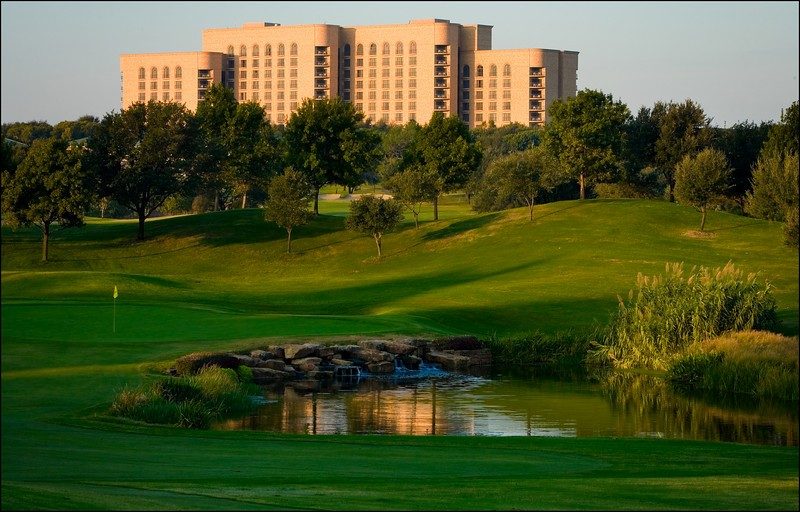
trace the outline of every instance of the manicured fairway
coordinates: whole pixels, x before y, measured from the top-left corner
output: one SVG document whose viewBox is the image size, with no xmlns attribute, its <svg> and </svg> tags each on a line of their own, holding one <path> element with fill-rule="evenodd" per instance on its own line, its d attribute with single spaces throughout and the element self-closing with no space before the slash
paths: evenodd
<svg viewBox="0 0 800 512">
<path fill-rule="evenodd" d="M 634 284 L 637 272 L 661 273 L 666 262 L 683 261 L 688 271 L 693 265 L 722 266 L 729 260 L 747 272 L 758 272 L 773 284 L 784 334 L 798 333 L 798 251 L 781 245 L 780 225 L 712 211 L 707 222 L 708 238 L 692 236 L 700 214 L 672 203 L 619 200 L 553 203 L 536 207 L 536 221 L 529 223 L 524 210 L 478 215 L 456 200 L 444 206 L 438 223 L 426 211 L 419 231 L 407 220 L 400 231 L 384 237 L 384 260 L 376 260 L 373 240 L 342 230 L 347 202 L 322 202 L 322 217 L 295 232 L 294 254 L 286 256 L 283 231 L 264 223 L 260 210 L 245 210 L 147 221 L 148 241 L 134 243 L 136 223 L 90 219 L 88 227 L 59 234 L 52 243 L 50 263 L 41 264 L 35 231 L 2 231 L 2 508 L 67 509 L 258 509 L 281 508 L 372 509 L 490 509 L 617 508 L 798 509 L 798 449 L 650 439 L 573 439 L 444 437 L 297 437 L 248 432 L 209 432 L 138 426 L 106 420 L 102 415 L 118 389 L 149 379 L 147 367 L 191 351 L 241 348 L 293 339 L 401 334 L 510 334 L 527 330 L 587 329 L 607 321 L 617 302 Z M 116 333 L 112 332 L 113 286 L 121 292 L 116 305 Z"/>
</svg>

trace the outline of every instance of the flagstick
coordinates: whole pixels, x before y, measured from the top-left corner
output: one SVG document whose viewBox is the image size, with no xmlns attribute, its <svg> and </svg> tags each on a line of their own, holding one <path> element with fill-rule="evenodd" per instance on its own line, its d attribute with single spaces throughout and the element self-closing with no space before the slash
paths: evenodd
<svg viewBox="0 0 800 512">
<path fill-rule="evenodd" d="M 115 333 L 116 332 L 115 327 L 115 314 L 116 298 L 114 298 L 113 305 L 113 333 Z"/>
</svg>

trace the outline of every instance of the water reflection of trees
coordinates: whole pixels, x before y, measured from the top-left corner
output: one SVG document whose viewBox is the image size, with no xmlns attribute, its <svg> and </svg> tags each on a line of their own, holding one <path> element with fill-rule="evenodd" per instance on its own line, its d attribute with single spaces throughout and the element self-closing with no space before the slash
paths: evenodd
<svg viewBox="0 0 800 512">
<path fill-rule="evenodd" d="M 798 417 L 796 409 L 787 405 L 763 400 L 757 401 L 732 397 L 720 398 L 709 396 L 686 396 L 673 391 L 667 382 L 659 377 L 634 373 L 608 372 L 591 376 L 599 383 L 603 394 L 620 414 L 630 418 L 638 432 L 671 437 L 792 446 L 798 446 Z"/>
</svg>

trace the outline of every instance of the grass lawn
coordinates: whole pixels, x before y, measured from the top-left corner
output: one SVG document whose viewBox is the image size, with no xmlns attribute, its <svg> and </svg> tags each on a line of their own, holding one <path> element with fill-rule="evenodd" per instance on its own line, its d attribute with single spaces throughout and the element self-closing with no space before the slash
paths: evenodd
<svg viewBox="0 0 800 512">
<path fill-rule="evenodd" d="M 122 386 L 142 381 L 144 365 L 198 350 L 243 348 L 263 341 L 390 334 L 451 334 L 506 335 L 529 330 L 589 329 L 606 322 L 617 303 L 634 285 L 637 273 L 661 273 L 666 262 L 684 262 L 685 267 L 735 265 L 772 282 L 785 335 L 798 333 L 798 250 L 782 246 L 780 224 L 715 212 L 709 214 L 706 237 L 695 236 L 700 213 L 674 204 L 657 201 L 612 200 L 572 201 L 536 206 L 534 223 L 528 222 L 526 209 L 477 215 L 455 197 L 440 207 L 440 221 L 433 222 L 428 208 L 417 231 L 409 217 L 397 232 L 384 236 L 384 259 L 377 260 L 373 239 L 342 230 L 348 202 L 320 202 L 321 216 L 293 233 L 293 254 L 285 254 L 285 231 L 264 222 L 260 210 L 242 210 L 150 220 L 146 225 L 147 241 L 135 243 L 136 222 L 91 219 L 83 229 L 63 231 L 52 238 L 50 263 L 41 263 L 37 232 L 2 230 L 2 508 L 207 509 L 273 508 L 403 509 L 624 508 L 797 509 L 798 449 L 645 439 L 577 439 L 441 437 L 308 437 L 245 432 L 211 432 L 147 427 L 109 421 L 99 416 Z M 116 333 L 112 332 L 113 286 L 120 290 L 116 306 Z"/>
</svg>

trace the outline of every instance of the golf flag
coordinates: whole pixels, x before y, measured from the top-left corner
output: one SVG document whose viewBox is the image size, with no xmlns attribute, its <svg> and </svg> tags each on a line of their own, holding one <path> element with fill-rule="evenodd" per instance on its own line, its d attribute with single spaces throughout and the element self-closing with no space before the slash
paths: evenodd
<svg viewBox="0 0 800 512">
<path fill-rule="evenodd" d="M 117 286 L 115 285 L 113 294 L 113 298 L 116 299 L 118 297 L 118 293 Z"/>
</svg>

